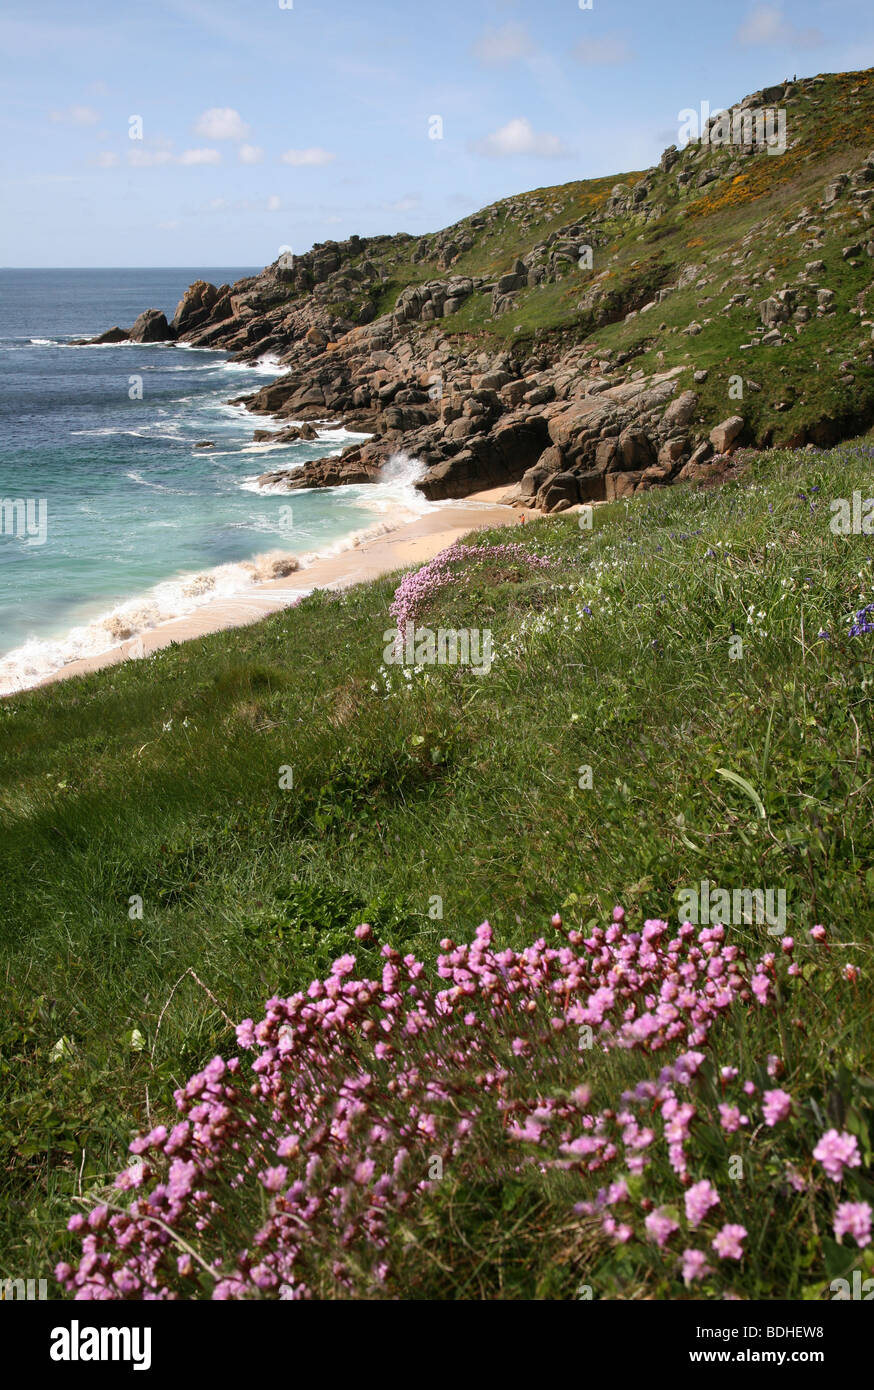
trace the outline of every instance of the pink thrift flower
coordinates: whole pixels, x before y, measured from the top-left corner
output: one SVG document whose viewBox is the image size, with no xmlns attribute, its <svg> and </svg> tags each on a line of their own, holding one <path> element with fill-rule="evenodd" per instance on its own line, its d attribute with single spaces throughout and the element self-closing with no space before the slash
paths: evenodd
<svg viewBox="0 0 874 1390">
<path fill-rule="evenodd" d="M 614 1239 L 620 1244 L 627 1244 L 631 1239 L 633 1235 L 632 1228 L 624 1223 L 620 1223 L 615 1226 L 613 1233 Z"/>
<path fill-rule="evenodd" d="M 821 942 L 825 940 L 827 935 L 825 927 L 821 925 L 815 925 L 810 931 L 809 933 L 812 939 L 817 942 Z"/>
<path fill-rule="evenodd" d="M 276 1275 L 264 1264 L 260 1264 L 253 1267 L 250 1272 L 250 1277 L 255 1286 L 261 1290 L 267 1290 L 275 1287 L 278 1282 Z"/>
<path fill-rule="evenodd" d="M 860 1248 L 867 1246 L 871 1241 L 872 1208 L 868 1202 L 844 1202 L 837 1207 L 834 1223 L 834 1234 L 840 1244 L 844 1235 L 851 1235 Z"/>
<path fill-rule="evenodd" d="M 770 982 L 767 977 L 761 974 L 755 974 L 752 980 L 751 985 L 754 994 L 759 1004 L 764 1005 L 768 1002 L 768 998 L 770 990 Z"/>
<path fill-rule="evenodd" d="M 686 1283 L 701 1278 L 712 1271 L 703 1252 L 689 1247 L 683 1253 L 682 1277 Z"/>
<path fill-rule="evenodd" d="M 712 1247 L 721 1258 L 739 1260 L 743 1257 L 742 1241 L 746 1238 L 748 1233 L 743 1226 L 735 1224 L 725 1224 L 711 1242 Z"/>
<path fill-rule="evenodd" d="M 354 932 L 355 937 L 359 940 L 364 940 L 370 938 L 372 935 L 372 929 L 370 925 L 366 923 L 362 923 L 355 927 Z"/>
<path fill-rule="evenodd" d="M 115 1285 L 123 1295 L 134 1295 L 140 1290 L 140 1282 L 129 1268 L 123 1268 L 114 1272 L 112 1278 Z"/>
<path fill-rule="evenodd" d="M 708 1180 L 702 1180 L 688 1189 L 685 1194 L 685 1205 L 687 1221 L 692 1228 L 696 1227 L 705 1216 L 711 1207 L 719 1204 L 720 1200 L 717 1190 Z"/>
<path fill-rule="evenodd" d="M 823 1135 L 813 1153 L 813 1157 L 821 1163 L 828 1177 L 837 1182 L 841 1182 L 844 1167 L 858 1167 L 862 1164 L 856 1137 L 846 1132 L 838 1133 L 837 1129 L 831 1128 Z"/>
<path fill-rule="evenodd" d="M 192 1191 L 198 1174 L 197 1165 L 192 1161 L 186 1162 L 175 1158 L 170 1167 L 167 1188 L 170 1199 L 176 1201 L 183 1199 Z"/>
<path fill-rule="evenodd" d="M 664 1246 L 675 1232 L 679 1229 L 678 1223 L 666 1215 L 663 1208 L 659 1208 L 645 1218 L 644 1224 L 648 1233 L 660 1248 Z"/>
<path fill-rule="evenodd" d="M 747 1117 L 742 1115 L 738 1107 L 726 1104 L 719 1104 L 720 1122 L 723 1129 L 728 1133 L 736 1132 L 739 1127 L 748 1123 Z"/>
<path fill-rule="evenodd" d="M 768 1127 L 772 1127 L 789 1116 L 792 1108 L 792 1097 L 782 1089 L 774 1089 L 764 1092 L 762 1107 L 765 1123 Z"/>
<path fill-rule="evenodd" d="M 275 1192 L 279 1191 L 287 1180 L 288 1170 L 283 1164 L 275 1167 L 269 1167 L 259 1175 L 264 1186 L 268 1191 Z"/>
</svg>

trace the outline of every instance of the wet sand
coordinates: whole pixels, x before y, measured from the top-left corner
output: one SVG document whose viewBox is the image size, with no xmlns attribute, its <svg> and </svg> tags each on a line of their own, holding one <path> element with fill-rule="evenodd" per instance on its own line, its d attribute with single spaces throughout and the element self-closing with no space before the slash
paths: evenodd
<svg viewBox="0 0 874 1390">
<path fill-rule="evenodd" d="M 164 647 L 226 629 L 253 623 L 293 603 L 296 598 L 317 588 L 344 588 L 406 567 L 425 563 L 457 539 L 475 529 L 514 525 L 521 530 L 519 509 L 500 503 L 508 488 L 498 487 L 436 510 L 384 532 L 335 555 L 322 558 L 281 579 L 264 582 L 238 596 L 205 604 L 189 615 L 159 625 L 103 653 L 71 662 L 38 683 L 44 685 L 111 666 L 127 660 L 141 658 Z"/>
</svg>

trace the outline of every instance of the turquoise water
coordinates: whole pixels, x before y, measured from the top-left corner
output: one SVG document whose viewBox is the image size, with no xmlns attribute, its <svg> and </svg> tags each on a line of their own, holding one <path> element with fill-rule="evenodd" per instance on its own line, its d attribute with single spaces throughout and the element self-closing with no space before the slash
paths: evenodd
<svg viewBox="0 0 874 1390">
<path fill-rule="evenodd" d="M 355 438 L 342 430 L 322 431 L 318 442 L 277 446 L 251 444 L 253 429 L 271 423 L 227 404 L 228 398 L 256 389 L 278 375 L 275 363 L 244 367 L 230 363 L 224 353 L 163 345 L 69 346 L 74 337 L 95 335 L 115 323 L 127 327 L 143 308 L 156 307 L 171 316 L 184 289 L 196 278 L 232 282 L 253 271 L 237 268 L 80 271 L 0 271 L 0 498 L 31 504 L 0 512 L 0 694 L 32 683 L 71 659 L 106 649 L 132 633 L 183 614 L 212 596 L 236 593 L 270 573 L 264 555 L 310 556 L 342 547 L 400 505 L 426 509 L 403 478 L 393 485 L 295 493 L 264 493 L 253 486 L 258 473 L 333 453 Z M 194 449 L 203 439 L 215 441 L 214 449 Z"/>
</svg>

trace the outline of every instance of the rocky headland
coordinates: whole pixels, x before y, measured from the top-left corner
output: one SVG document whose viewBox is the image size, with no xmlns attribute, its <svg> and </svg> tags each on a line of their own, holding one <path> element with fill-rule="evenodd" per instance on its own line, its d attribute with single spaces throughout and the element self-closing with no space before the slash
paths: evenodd
<svg viewBox="0 0 874 1390">
<path fill-rule="evenodd" d="M 273 417 L 275 428 L 256 432 L 255 439 L 281 443 L 316 437 L 315 422 L 340 424 L 371 437 L 335 455 L 263 474 L 262 484 L 292 490 L 376 481 L 389 457 L 403 450 L 425 466 L 418 487 L 435 501 L 505 484 L 513 501 L 554 512 L 587 501 L 609 500 L 679 480 L 718 477 L 739 445 L 827 445 L 874 422 L 874 356 L 872 352 L 874 151 L 865 148 L 874 126 L 873 76 L 865 72 L 787 82 L 745 97 L 730 115 L 749 136 L 740 118 L 771 108 L 786 112 L 787 148 L 774 155 L 762 141 L 718 141 L 714 116 L 700 139 L 665 151 L 657 167 L 621 179 L 569 184 L 505 200 L 431 236 L 358 237 L 318 244 L 298 257 L 285 253 L 258 275 L 220 287 L 200 280 L 188 288 L 171 319 L 150 308 L 127 330 L 115 326 L 95 341 L 179 342 L 229 352 L 240 363 L 275 357 L 283 375 L 243 401 L 251 412 Z"/>
</svg>

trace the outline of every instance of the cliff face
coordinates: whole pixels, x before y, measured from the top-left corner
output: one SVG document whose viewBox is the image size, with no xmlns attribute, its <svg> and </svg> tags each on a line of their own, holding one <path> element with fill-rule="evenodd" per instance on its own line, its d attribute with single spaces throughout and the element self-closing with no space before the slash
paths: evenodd
<svg viewBox="0 0 874 1390">
<path fill-rule="evenodd" d="M 319 244 L 232 286 L 191 285 L 169 325 L 155 310 L 139 317 L 136 332 L 229 351 L 245 363 L 273 354 L 286 370 L 278 380 L 245 400 L 250 409 L 286 421 L 339 420 L 374 437 L 340 455 L 263 479 L 295 488 L 373 480 L 390 453 L 403 448 L 427 465 L 421 488 L 431 497 L 459 496 L 494 483 L 513 484 L 518 499 L 554 510 L 703 474 L 738 444 L 831 443 L 874 422 L 873 292 L 874 76 L 866 72 L 806 79 L 757 92 L 704 127 L 703 138 L 666 150 L 658 166 L 641 173 L 544 189 L 500 202 L 433 236 L 360 238 Z"/>
</svg>

